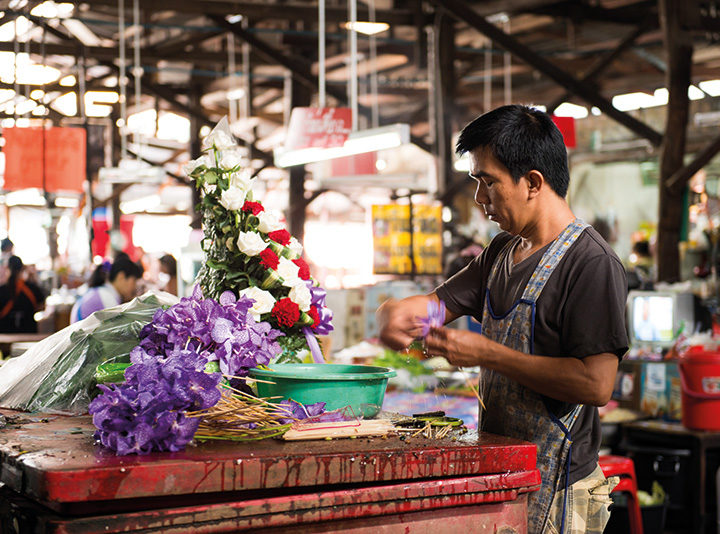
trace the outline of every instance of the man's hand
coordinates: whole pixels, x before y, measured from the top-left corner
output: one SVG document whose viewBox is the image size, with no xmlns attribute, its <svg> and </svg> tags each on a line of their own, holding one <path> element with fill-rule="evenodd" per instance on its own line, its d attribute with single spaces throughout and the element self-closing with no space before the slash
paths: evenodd
<svg viewBox="0 0 720 534">
<path fill-rule="evenodd" d="M 418 318 L 427 314 L 427 303 L 431 296 L 419 295 L 401 300 L 389 299 L 380 306 L 376 313 L 380 340 L 389 347 L 395 350 L 401 350 L 409 346 L 412 341 L 421 334 L 421 325 Z"/>
<path fill-rule="evenodd" d="M 433 328 L 425 339 L 425 346 L 429 356 L 441 356 L 447 359 L 451 364 L 462 367 L 466 366 L 469 367 L 481 365 L 481 361 L 480 357 L 488 340 L 485 336 L 465 330 L 461 330 L 446 328 Z"/>
</svg>

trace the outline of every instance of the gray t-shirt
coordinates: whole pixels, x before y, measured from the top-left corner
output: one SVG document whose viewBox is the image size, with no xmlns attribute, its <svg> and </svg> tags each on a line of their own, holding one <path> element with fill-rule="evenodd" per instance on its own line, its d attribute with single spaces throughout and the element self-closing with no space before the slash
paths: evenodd
<svg viewBox="0 0 720 534">
<path fill-rule="evenodd" d="M 546 356 L 580 358 L 601 353 L 612 353 L 621 358 L 628 349 L 625 315 L 627 284 L 624 267 L 614 252 L 593 228 L 588 227 L 582 233 L 550 276 L 536 304 L 533 354 Z M 503 232 L 494 238 L 487 248 L 466 267 L 437 288 L 437 294 L 453 312 L 472 316 L 481 322 L 485 303 L 486 285 L 493 263 L 512 236 Z M 596 466 L 601 436 L 600 423 L 597 408 L 585 405 L 573 429 L 573 449 L 569 483 L 573 483 L 590 474 Z M 519 298 L 548 245 L 516 265 L 512 263 L 512 255 L 500 266 L 494 283 L 490 290 L 490 304 L 495 315 L 505 314 Z M 558 415 L 566 414 L 569 404 L 548 398 L 548 407 Z"/>
</svg>

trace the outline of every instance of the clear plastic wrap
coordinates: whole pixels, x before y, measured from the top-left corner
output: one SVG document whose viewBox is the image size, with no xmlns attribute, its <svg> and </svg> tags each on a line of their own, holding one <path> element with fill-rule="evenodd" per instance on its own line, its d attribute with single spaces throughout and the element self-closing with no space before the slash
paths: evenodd
<svg viewBox="0 0 720 534">
<path fill-rule="evenodd" d="M 127 303 L 96 312 L 89 317 L 62 330 L 41 341 L 21 356 L 7 361 L 0 369 L 0 407 L 32 411 L 59 411 L 77 413 L 84 413 L 96 392 L 94 375 L 98 365 L 110 361 L 129 362 L 129 352 L 137 345 L 139 332 L 150 321 L 158 308 L 175 304 L 179 300 L 171 294 L 159 292 L 149 292 Z"/>
</svg>

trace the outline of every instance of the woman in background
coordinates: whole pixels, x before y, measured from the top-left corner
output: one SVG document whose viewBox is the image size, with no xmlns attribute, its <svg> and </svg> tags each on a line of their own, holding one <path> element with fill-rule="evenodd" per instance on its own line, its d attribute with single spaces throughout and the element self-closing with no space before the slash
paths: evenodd
<svg viewBox="0 0 720 534">
<path fill-rule="evenodd" d="M 0 287 L 0 333 L 37 333 L 37 324 L 33 315 L 44 307 L 45 295 L 41 288 L 34 282 L 32 273 L 27 273 L 22 260 L 17 256 L 11 256 L 8 260 L 9 277 L 7 283 Z"/>
</svg>

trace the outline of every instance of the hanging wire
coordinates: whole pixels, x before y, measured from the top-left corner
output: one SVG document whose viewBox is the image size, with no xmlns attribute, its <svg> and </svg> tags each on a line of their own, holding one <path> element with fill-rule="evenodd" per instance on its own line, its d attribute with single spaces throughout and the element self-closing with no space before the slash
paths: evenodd
<svg viewBox="0 0 720 534">
<path fill-rule="evenodd" d="M 236 95 L 233 94 L 238 89 L 235 55 L 235 42 L 234 35 L 230 32 L 228 32 L 227 37 L 228 61 L 229 80 L 228 99 L 230 126 L 232 126 L 238 119 L 238 101 Z"/>
<path fill-rule="evenodd" d="M 325 12 L 325 0 L 319 0 L 318 9 L 318 85 L 318 105 L 321 109 L 326 107 L 326 70 L 325 66 L 326 60 L 326 41 Z"/>
<path fill-rule="evenodd" d="M 30 58 L 30 52 L 31 52 L 30 48 L 31 40 L 29 36 L 27 36 L 28 31 L 25 35 L 25 51 L 26 57 Z M 24 91 L 25 101 L 30 100 L 30 85 L 25 83 L 23 93 Z M 23 116 L 28 115 L 30 111 L 26 105 L 27 112 L 26 110 L 23 114 Z M 27 5 L 25 10 L 27 13 Z"/>
<path fill-rule="evenodd" d="M 427 37 L 427 52 L 428 56 L 427 61 L 428 85 L 428 113 L 429 133 L 430 143 L 435 144 L 438 135 L 437 130 L 436 92 L 437 88 L 436 41 L 436 33 L 434 25 L 428 25 L 426 29 Z"/>
<path fill-rule="evenodd" d="M 492 41 L 488 38 L 484 55 L 484 72 L 483 95 L 483 108 L 484 112 L 490 111 L 492 104 Z"/>
<path fill-rule="evenodd" d="M 379 125 L 378 83 L 377 47 L 376 36 L 374 33 L 370 35 L 370 58 L 371 66 L 370 83 L 371 100 L 372 104 L 371 109 L 371 127 L 376 129 Z M 375 0 L 369 0 L 369 17 L 372 24 L 376 23 Z"/>
<path fill-rule="evenodd" d="M 504 104 L 507 105 L 511 104 L 512 96 L 511 62 L 512 58 L 511 54 L 505 50 L 504 56 Z M 508 16 L 503 25 L 505 33 L 509 35 L 511 30 L 510 26 L 511 22 Z"/>
<path fill-rule="evenodd" d="M 14 31 L 15 35 L 14 44 L 14 74 L 13 72 L 14 88 L 13 113 L 14 125 L 17 120 L 17 105 L 19 97 L 18 63 L 18 59 L 20 51 L 20 44 L 18 32 L 19 30 L 18 21 L 19 17 L 16 17 L 14 21 Z"/>
<path fill-rule="evenodd" d="M 251 101 L 250 62 L 250 56 L 251 48 L 248 42 L 243 42 L 242 47 L 243 75 L 244 74 L 243 82 L 244 94 L 243 105 L 239 107 L 243 112 L 239 114 L 241 118 L 249 118 L 251 115 Z M 242 28 L 247 31 L 249 30 L 249 25 L 247 17 L 243 17 L 241 24 Z M 252 141 L 254 142 L 254 137 L 252 137 Z"/>
<path fill-rule="evenodd" d="M 134 63 L 132 71 L 134 79 L 135 99 L 135 112 L 139 114 L 141 105 L 141 82 L 143 73 L 143 69 L 141 63 L 140 51 L 142 30 L 140 23 L 139 4 L 139 0 L 133 0 L 133 25 L 135 34 L 134 37 Z M 144 143 L 142 133 L 138 130 L 133 133 L 133 138 L 137 148 L 137 159 L 142 160 L 144 148 Z"/>
<path fill-rule="evenodd" d="M 127 82 L 126 71 L 125 38 L 124 0 L 118 0 L 118 21 L 119 43 L 119 78 L 118 80 L 120 91 L 121 125 L 120 129 L 121 137 L 121 161 L 125 159 L 127 154 L 127 136 L 126 124 L 127 120 L 126 97 L 126 88 Z"/>
<path fill-rule="evenodd" d="M 357 23 L 357 0 L 350 0 L 349 3 L 351 28 L 350 31 L 350 53 L 351 57 L 350 70 L 350 97 L 352 120 L 352 131 L 355 132 L 358 128 L 358 84 L 357 53 L 357 33 L 356 29 Z"/>
</svg>

